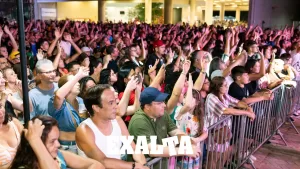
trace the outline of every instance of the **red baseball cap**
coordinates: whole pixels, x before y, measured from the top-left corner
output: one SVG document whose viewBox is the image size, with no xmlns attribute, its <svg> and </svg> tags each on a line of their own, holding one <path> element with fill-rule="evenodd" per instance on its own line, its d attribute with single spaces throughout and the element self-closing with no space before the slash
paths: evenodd
<svg viewBox="0 0 300 169">
<path fill-rule="evenodd" d="M 153 45 L 154 48 L 159 47 L 165 45 L 162 40 L 158 40 L 154 42 Z"/>
</svg>

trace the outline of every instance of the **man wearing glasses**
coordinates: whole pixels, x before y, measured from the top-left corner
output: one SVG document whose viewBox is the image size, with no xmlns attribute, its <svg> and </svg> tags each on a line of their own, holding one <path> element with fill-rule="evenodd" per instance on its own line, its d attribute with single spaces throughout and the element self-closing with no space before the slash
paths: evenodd
<svg viewBox="0 0 300 169">
<path fill-rule="evenodd" d="M 37 115 L 49 115 L 48 112 L 48 103 L 50 99 L 58 88 L 58 84 L 53 82 L 56 76 L 56 71 L 53 66 L 53 64 L 50 60 L 44 59 L 38 61 L 36 65 L 36 69 L 37 73 L 36 80 L 38 79 L 40 82 L 38 85 L 29 92 L 29 96 L 32 103 L 32 106 L 30 106 L 30 118 L 32 118 Z"/>
</svg>

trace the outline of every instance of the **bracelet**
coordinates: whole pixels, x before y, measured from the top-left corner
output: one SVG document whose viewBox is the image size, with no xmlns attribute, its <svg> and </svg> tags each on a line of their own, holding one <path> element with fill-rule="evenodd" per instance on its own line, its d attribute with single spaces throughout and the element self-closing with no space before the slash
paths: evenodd
<svg viewBox="0 0 300 169">
<path fill-rule="evenodd" d="M 135 161 L 132 165 L 132 169 L 135 169 Z"/>
<path fill-rule="evenodd" d="M 186 77 L 186 73 L 182 71 L 181 74 L 185 75 Z"/>
</svg>

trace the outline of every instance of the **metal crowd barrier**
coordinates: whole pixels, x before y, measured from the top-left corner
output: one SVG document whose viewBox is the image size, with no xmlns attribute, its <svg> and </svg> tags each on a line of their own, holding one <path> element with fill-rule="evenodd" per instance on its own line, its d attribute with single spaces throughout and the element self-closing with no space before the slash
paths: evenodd
<svg viewBox="0 0 300 169">
<path fill-rule="evenodd" d="M 272 90 L 274 95 L 274 99 L 269 101 L 263 101 L 250 105 L 256 114 L 255 120 L 252 123 L 249 118 L 245 116 L 228 116 L 224 117 L 208 128 L 208 137 L 200 146 L 202 153 L 198 163 L 192 163 L 193 160 L 186 157 L 170 157 L 169 162 L 168 169 L 235 169 L 240 168 L 243 164 L 248 163 L 255 169 L 253 162 L 253 154 L 265 143 L 276 134 L 278 134 L 286 145 L 288 145 L 279 129 L 286 121 L 291 123 L 298 134 L 300 134 L 290 118 L 291 114 L 300 109 L 300 81 L 297 81 L 297 87 L 282 85 Z M 152 169 L 166 169 L 161 167 L 161 162 L 163 158 L 154 158 L 146 164 Z"/>
</svg>

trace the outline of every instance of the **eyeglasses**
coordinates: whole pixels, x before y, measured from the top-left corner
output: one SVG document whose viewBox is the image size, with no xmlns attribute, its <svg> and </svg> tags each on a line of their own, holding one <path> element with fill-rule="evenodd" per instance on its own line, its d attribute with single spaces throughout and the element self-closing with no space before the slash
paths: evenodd
<svg viewBox="0 0 300 169">
<path fill-rule="evenodd" d="M 55 71 L 57 70 L 52 70 L 50 71 L 44 72 L 40 72 L 38 73 L 42 73 L 49 74 L 57 72 Z"/>
<path fill-rule="evenodd" d="M 0 62 L 1 65 L 8 64 L 8 62 Z"/>
</svg>

